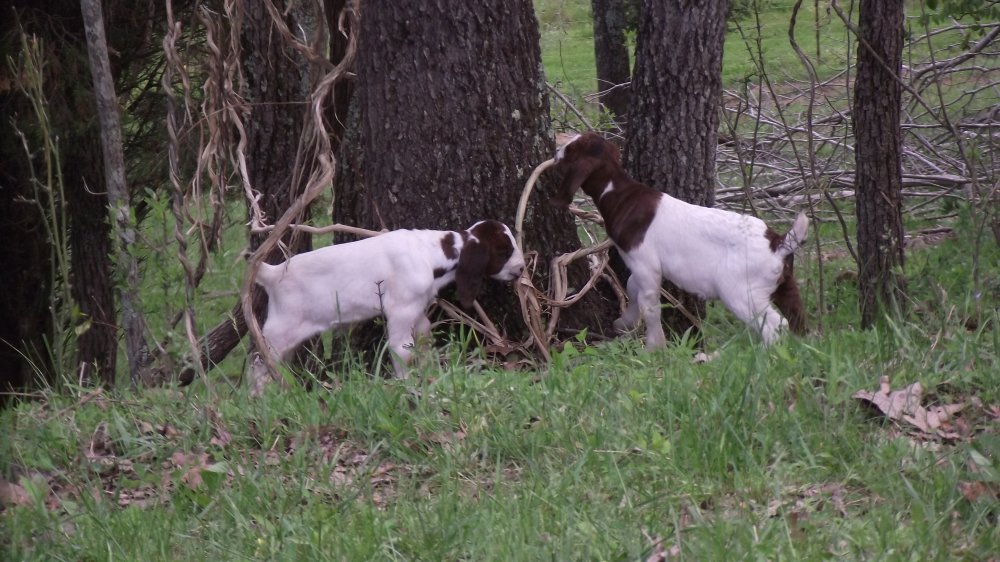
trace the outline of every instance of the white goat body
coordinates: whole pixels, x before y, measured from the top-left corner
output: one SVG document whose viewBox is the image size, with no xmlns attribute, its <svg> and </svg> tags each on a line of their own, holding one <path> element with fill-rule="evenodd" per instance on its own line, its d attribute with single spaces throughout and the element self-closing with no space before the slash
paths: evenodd
<svg viewBox="0 0 1000 562">
<path fill-rule="evenodd" d="M 595 133 L 588 133 L 573 138 L 557 152 L 556 161 L 565 173 L 561 189 L 551 202 L 560 206 L 568 205 L 577 189 L 582 188 L 595 202 L 611 238 L 631 272 L 627 285 L 629 301 L 625 314 L 614 323 L 622 331 L 635 328 L 640 318 L 646 323 L 646 347 L 654 348 L 665 344 L 665 338 L 660 321 L 660 286 L 664 277 L 684 290 L 706 299 L 718 299 L 740 319 L 758 331 L 766 344 L 772 343 L 782 328 L 789 325 L 796 333 L 804 331 L 804 316 L 793 269 L 793 253 L 806 238 L 809 220 L 803 213 L 798 216 L 789 232 L 779 235 L 757 218 L 728 211 L 689 204 L 633 180 L 622 170 L 618 148 Z"/>
<path fill-rule="evenodd" d="M 430 323 L 425 311 L 440 289 L 455 281 L 463 305 L 470 306 L 486 277 L 508 282 L 519 277 L 524 267 L 524 259 L 508 228 L 498 221 L 480 221 L 465 231 L 398 230 L 354 242 L 334 245 L 297 255 L 278 265 L 261 264 L 256 281 L 268 294 L 268 316 L 262 332 L 275 357 L 287 360 L 294 349 L 305 340 L 324 331 L 370 319 L 382 315 L 386 317 L 389 347 L 397 376 L 405 376 L 405 366 L 411 356 L 414 337 L 430 332 Z"/>
</svg>

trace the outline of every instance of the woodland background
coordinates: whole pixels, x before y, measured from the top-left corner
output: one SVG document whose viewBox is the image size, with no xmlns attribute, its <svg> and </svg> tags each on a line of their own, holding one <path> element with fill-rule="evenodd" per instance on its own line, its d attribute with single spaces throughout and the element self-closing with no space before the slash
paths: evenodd
<svg viewBox="0 0 1000 562">
<path fill-rule="evenodd" d="M 0 444 L 0 542 L 13 558 L 332 558 L 529 559 L 721 557 L 985 560 L 996 556 L 1000 499 L 997 374 L 1000 351 L 1000 205 L 997 157 L 999 8 L 995 1 L 566 1 L 372 3 L 343 1 L 7 1 L 2 3 L 0 90 L 0 216 L 3 298 L 0 320 L 3 440 Z M 492 288 L 477 314 L 449 305 L 447 293 L 435 308 L 439 340 L 411 381 L 383 380 L 385 354 L 379 324 L 312 341 L 286 376 L 291 382 L 252 400 L 239 382 L 253 345 L 246 313 L 261 314 L 263 295 L 246 289 L 246 267 L 357 235 L 355 228 L 463 228 L 485 216 L 514 223 L 527 175 L 555 152 L 558 134 L 598 128 L 621 145 L 630 174 L 679 198 L 756 215 L 784 226 L 802 209 L 812 217 L 811 240 L 795 262 L 809 313 L 810 333 L 763 350 L 725 311 L 667 288 L 665 320 L 677 343 L 654 355 L 608 329 L 620 306 L 622 270 L 583 200 L 571 215 L 545 203 L 556 174 L 543 174 L 528 204 L 523 230 L 533 268 L 529 283 Z M 713 360 L 692 363 L 699 350 Z"/>
</svg>

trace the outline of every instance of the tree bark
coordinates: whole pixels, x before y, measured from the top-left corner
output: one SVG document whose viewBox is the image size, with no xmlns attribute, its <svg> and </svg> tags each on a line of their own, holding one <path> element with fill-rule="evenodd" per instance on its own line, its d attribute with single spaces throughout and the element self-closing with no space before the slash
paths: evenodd
<svg viewBox="0 0 1000 562">
<path fill-rule="evenodd" d="M 118 266 L 124 270 L 124 284 L 120 289 L 120 300 L 122 323 L 124 327 L 128 368 L 133 384 L 138 384 L 143 370 L 148 366 L 150 357 L 145 337 L 146 325 L 140 307 L 138 294 L 139 274 L 134 249 L 136 234 L 129 193 L 125 181 L 125 169 L 118 103 L 109 61 L 100 0 L 81 0 L 81 5 L 93 80 L 94 92 L 100 124 L 106 190 L 118 246 L 117 250 Z M 113 385 L 114 370 L 110 373 L 101 373 L 106 385 Z"/>
<path fill-rule="evenodd" d="M 631 73 L 626 36 L 627 23 L 626 10 L 630 3 L 622 0 L 591 0 L 594 35 L 594 44 L 598 92 L 605 92 L 600 95 L 600 103 L 611 112 L 620 123 L 624 123 L 629 106 L 630 88 L 627 84 L 631 78 Z"/>
<path fill-rule="evenodd" d="M 459 0 L 391 4 L 369 3 L 363 8 L 358 59 L 358 82 L 349 140 L 345 144 L 334 210 L 335 220 L 369 228 L 465 229 L 480 219 L 499 219 L 513 228 L 517 205 L 525 180 L 536 165 L 552 157 L 554 146 L 549 127 L 549 107 L 542 70 L 537 23 L 530 0 L 489 0 L 471 3 Z M 580 247 L 572 216 L 547 204 L 545 196 L 536 194 L 530 204 L 525 223 L 525 251 L 538 251 L 542 273 L 553 256 Z M 516 340 L 527 334 L 514 293 L 510 287 L 488 282 L 478 301 L 509 338 Z M 617 312 L 616 305 L 591 294 L 586 301 L 562 312 L 568 331 L 587 327 L 600 334 Z M 571 285 L 581 287 L 587 273 L 582 265 L 572 272 Z M 543 178 L 538 193 L 545 193 L 548 178 Z"/>
<path fill-rule="evenodd" d="M 901 88 L 898 78 L 902 62 L 904 0 L 861 0 L 859 12 L 860 38 L 853 110 L 856 170 L 855 183 L 859 270 L 858 280 L 861 327 L 869 327 L 887 310 L 905 305 L 905 279 L 902 274 L 904 256 L 902 212 L 901 143 Z"/>
<path fill-rule="evenodd" d="M 56 226 L 70 257 L 69 272 L 58 272 L 56 289 L 65 282 L 71 295 L 48 301 L 53 277 L 48 258 L 53 242 L 47 238 L 39 223 L 17 213 L 29 205 L 19 202 L 10 217 L 20 217 L 19 246 L 40 251 L 32 256 L 24 250 L 11 263 L 16 271 L 24 270 L 21 290 L 5 290 L 7 310 L 13 310 L 22 333 L 5 338 L 28 350 L 38 372 L 31 376 L 47 375 L 91 381 L 100 377 L 106 385 L 115 379 L 118 340 L 108 205 L 103 171 L 100 136 L 80 0 L 16 1 L 0 21 L 0 54 L 13 55 L 19 51 L 19 31 L 38 37 L 46 50 L 42 79 L 51 134 L 59 140 L 65 214 Z M 134 119 L 123 133 L 127 135 L 124 149 L 134 155 L 134 161 L 150 162 L 147 156 L 159 151 L 156 137 L 159 96 L 149 84 L 157 81 L 157 64 L 147 63 L 162 54 L 157 37 L 161 33 L 159 4 L 117 3 L 107 15 L 108 50 L 115 55 L 109 62 L 118 92 L 127 92 Z M 61 338 L 74 347 L 76 356 L 62 365 L 51 365 L 42 339 L 54 340 L 52 317 L 62 315 L 73 321 L 57 328 L 76 332 L 76 338 Z M 0 94 L 0 103 L 17 121 L 17 126 L 28 135 L 29 144 L 36 146 L 37 123 L 20 91 L 13 89 Z M 29 200 L 34 197 L 21 158 L 0 159 L 0 168 L 16 170 L 9 177 L 5 172 L 3 194 L 16 192 Z M 4 155 L 24 153 L 11 127 L 0 127 Z M 156 167 L 138 166 L 128 173 L 148 176 L 143 185 L 158 184 Z M 189 10 L 195 3 L 191 0 L 172 0 L 176 11 Z M 33 366 L 15 358 L 17 372 L 32 373 Z"/>
<path fill-rule="evenodd" d="M 353 0 L 324 0 L 325 4 L 326 25 L 330 35 L 329 43 L 330 59 L 334 64 L 339 64 L 345 57 L 349 43 L 349 36 L 353 31 L 350 27 L 348 19 L 344 19 L 345 30 L 340 29 L 340 16 L 345 8 L 351 10 L 356 9 Z M 327 110 L 327 118 L 331 142 L 331 149 L 336 155 L 343 140 L 348 119 L 348 113 L 354 90 L 354 80 L 342 80 L 333 87 L 333 102 Z"/>
<path fill-rule="evenodd" d="M 714 204 L 715 166 L 719 119 L 719 104 L 722 93 L 721 68 L 728 0 L 708 0 L 701 2 L 678 0 L 643 0 L 636 52 L 636 65 L 632 80 L 632 96 L 626 140 L 625 167 L 636 179 L 689 203 L 710 207 Z M 663 316 L 664 327 L 671 333 L 680 334 L 694 326 L 686 316 L 668 306 Z M 704 317 L 704 302 L 692 295 L 681 291 L 668 282 L 664 286 L 697 318 Z"/>
<path fill-rule="evenodd" d="M 114 385 L 116 377 L 118 345 L 118 330 L 113 275 L 110 259 L 113 250 L 107 198 L 93 191 L 93 186 L 100 186 L 102 178 L 100 144 L 94 141 L 99 134 L 96 127 L 88 127 L 88 141 L 64 145 L 64 163 L 76 163 L 67 167 L 64 179 L 71 217 L 69 228 L 72 266 L 71 293 L 82 317 L 76 320 L 77 328 L 83 330 L 77 336 L 75 370 L 70 376 L 85 384 L 93 384 L 98 381 L 109 389 Z"/>
<path fill-rule="evenodd" d="M 0 153 L 6 156 L 0 160 L 0 182 L 5 188 L 0 190 L 0 240 L 11 242 L 0 244 L 0 261 L 4 266 L 0 271 L 0 294 L 5 295 L 0 301 L 0 392 L 20 392 L 28 389 L 37 377 L 52 374 L 53 366 L 45 347 L 53 332 L 48 311 L 48 296 L 51 289 L 51 259 L 44 226 L 45 218 L 36 205 L 29 203 L 35 197 L 26 163 L 27 156 L 13 126 L 2 126 L 0 130 Z M 18 91 L 8 90 L 0 93 L 0 108 L 24 107 Z M 7 403 L 9 396 L 0 394 L 0 407 Z"/>
</svg>

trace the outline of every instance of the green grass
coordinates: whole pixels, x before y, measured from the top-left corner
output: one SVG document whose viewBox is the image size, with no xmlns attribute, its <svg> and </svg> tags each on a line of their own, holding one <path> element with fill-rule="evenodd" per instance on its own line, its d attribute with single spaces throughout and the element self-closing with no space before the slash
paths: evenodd
<svg viewBox="0 0 1000 562">
<path fill-rule="evenodd" d="M 0 414 L 0 474 L 25 488 L 29 500 L 0 514 L 2 558 L 22 560 L 202 559 L 351 560 L 508 560 L 645 559 L 656 536 L 691 560 L 770 559 L 986 560 L 1000 549 L 999 504 L 995 496 L 965 497 L 962 487 L 977 480 L 999 489 L 997 419 L 986 409 L 998 403 L 1000 254 L 994 247 L 985 254 L 979 328 L 965 327 L 974 306 L 963 228 L 958 238 L 910 255 L 914 319 L 860 332 L 851 328 L 855 297 L 851 287 L 831 288 L 825 333 L 786 339 L 765 351 L 720 306 L 711 307 L 706 332 L 709 348 L 722 350 L 715 362 L 691 364 L 692 348 L 683 345 L 650 354 L 632 339 L 565 349 L 549 366 L 525 372 L 472 368 L 458 344 L 439 351 L 446 360 L 406 382 L 377 380 L 355 369 L 314 390 L 273 388 L 258 401 L 218 383 L 211 393 L 201 382 L 186 391 L 51 394 Z M 896 387 L 920 380 L 936 400 L 971 403 L 961 415 L 969 431 L 959 440 L 927 439 L 870 417 L 851 396 L 857 389 L 874 389 L 881 374 L 889 374 Z"/>
<path fill-rule="evenodd" d="M 542 40 L 543 63 L 548 80 L 573 99 L 578 100 L 596 91 L 596 82 L 590 2 L 586 0 L 535 0 Z M 772 2 L 764 2 L 758 20 L 751 15 L 730 23 L 725 43 L 723 66 L 723 81 L 726 87 L 734 87 L 747 78 L 757 74 L 755 59 L 760 56 L 773 81 L 780 82 L 790 79 L 807 79 L 807 72 L 789 44 L 788 35 L 791 6 L 795 3 L 790 0 L 776 0 Z M 829 76 L 845 67 L 848 43 L 844 26 L 835 14 L 827 14 L 822 5 L 819 21 L 820 32 L 818 72 L 823 76 Z M 808 56 L 816 57 L 817 52 L 813 2 L 803 4 L 796 30 L 797 41 Z M 760 53 L 757 44 L 758 35 L 760 39 Z"/>
</svg>

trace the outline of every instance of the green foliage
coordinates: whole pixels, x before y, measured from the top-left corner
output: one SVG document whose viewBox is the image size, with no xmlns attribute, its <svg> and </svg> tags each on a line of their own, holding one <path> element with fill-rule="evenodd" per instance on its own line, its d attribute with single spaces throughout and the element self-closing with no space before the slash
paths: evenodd
<svg viewBox="0 0 1000 562">
<path fill-rule="evenodd" d="M 971 19 L 978 22 L 994 22 L 1000 19 L 1000 6 L 996 1 L 990 0 L 926 0 L 926 5 L 933 13 L 930 19 L 937 22 L 946 21 L 951 18 L 958 19 Z"/>
</svg>

